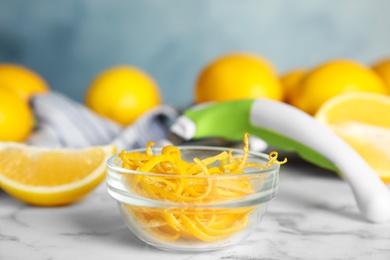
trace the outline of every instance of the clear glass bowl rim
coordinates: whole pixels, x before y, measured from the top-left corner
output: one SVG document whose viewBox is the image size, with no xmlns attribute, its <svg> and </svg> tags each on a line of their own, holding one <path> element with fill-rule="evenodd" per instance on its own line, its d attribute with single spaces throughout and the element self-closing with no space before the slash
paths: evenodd
<svg viewBox="0 0 390 260">
<path fill-rule="evenodd" d="M 260 169 L 242 173 L 235 174 L 211 175 L 204 176 L 184 175 L 167 174 L 137 171 L 124 168 L 115 164 L 116 159 L 117 160 L 119 153 L 117 153 L 109 158 L 107 161 L 107 167 L 114 171 L 122 173 L 130 174 L 134 174 L 148 176 L 164 177 L 193 178 L 211 178 L 216 179 L 230 177 L 228 178 L 243 176 L 263 174 L 274 172 L 279 170 L 280 166 L 279 164 L 273 164 L 268 168 L 264 169 Z M 203 150 L 219 152 L 227 151 L 232 150 L 233 153 L 239 154 L 243 154 L 245 152 L 241 149 L 225 147 L 208 146 L 175 146 L 182 151 L 187 150 L 199 151 Z M 268 154 L 253 151 L 249 151 L 248 156 L 257 157 L 266 161 L 269 160 Z M 140 148 L 138 149 L 129 150 L 126 152 L 145 152 L 146 148 Z M 161 151 L 162 147 L 155 148 L 153 147 L 151 148 L 155 151 Z"/>
</svg>

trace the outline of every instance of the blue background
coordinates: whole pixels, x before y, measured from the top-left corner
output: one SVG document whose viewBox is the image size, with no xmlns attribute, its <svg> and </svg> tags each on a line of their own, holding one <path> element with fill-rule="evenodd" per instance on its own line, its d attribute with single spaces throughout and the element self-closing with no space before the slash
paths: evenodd
<svg viewBox="0 0 390 260">
<path fill-rule="evenodd" d="M 271 61 L 280 73 L 299 67 L 309 68 L 326 60 L 336 58 L 347 58 L 356 60 L 368 65 L 390 54 L 390 1 L 383 0 L 323 1 L 298 0 L 294 1 L 258 0 L 101 0 L 32 1 L 0 0 L 0 62 L 12 62 L 22 64 L 38 72 L 46 79 L 53 90 L 57 90 L 78 101 L 82 101 L 90 81 L 101 71 L 115 65 L 128 64 L 136 66 L 146 71 L 156 80 L 162 90 L 164 102 L 179 107 L 187 106 L 193 102 L 193 86 L 199 72 L 204 65 L 221 54 L 232 51 L 248 51 L 256 53 Z"/>
</svg>

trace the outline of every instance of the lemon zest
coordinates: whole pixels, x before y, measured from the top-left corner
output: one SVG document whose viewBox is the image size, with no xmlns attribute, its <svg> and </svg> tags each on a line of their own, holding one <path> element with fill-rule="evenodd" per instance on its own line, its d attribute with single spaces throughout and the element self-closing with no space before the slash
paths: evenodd
<svg viewBox="0 0 390 260">
<path fill-rule="evenodd" d="M 253 177 L 246 175 L 230 178 L 208 178 L 208 176 L 236 174 L 243 174 L 245 169 L 252 167 L 260 169 L 270 168 L 274 164 L 284 164 L 288 160 L 277 161 L 278 152 L 270 152 L 269 159 L 265 166 L 252 162 L 248 162 L 249 152 L 248 133 L 244 133 L 244 144 L 242 157 L 234 157 L 232 150 L 222 152 L 214 156 L 203 159 L 194 158 L 192 163 L 181 159 L 181 152 L 179 148 L 171 145 L 163 147 L 160 155 L 155 154 L 152 148 L 153 142 L 147 143 L 145 153 L 131 152 L 122 151 L 119 155 L 123 162 L 122 167 L 142 172 L 151 172 L 155 175 L 145 175 L 137 174 L 125 176 L 130 188 L 139 195 L 153 199 L 188 204 L 185 209 L 163 209 L 126 205 L 126 209 L 139 223 L 146 231 L 157 238 L 167 241 L 175 241 L 179 238 L 189 240 L 199 240 L 208 242 L 220 240 L 232 235 L 246 228 L 249 221 L 249 215 L 256 207 L 213 209 L 202 208 L 202 204 L 223 202 L 241 198 L 254 193 L 257 185 L 265 178 Z M 160 178 L 159 174 L 163 174 Z"/>
</svg>

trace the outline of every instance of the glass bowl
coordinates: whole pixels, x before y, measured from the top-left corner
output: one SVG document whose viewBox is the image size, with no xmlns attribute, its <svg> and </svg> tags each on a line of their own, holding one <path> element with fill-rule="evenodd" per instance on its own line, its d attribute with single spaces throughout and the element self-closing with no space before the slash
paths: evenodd
<svg viewBox="0 0 390 260">
<path fill-rule="evenodd" d="M 192 252 L 216 250 L 239 243 L 249 236 L 258 226 L 267 210 L 268 202 L 277 195 L 279 184 L 279 164 L 272 164 L 269 168 L 263 169 L 250 167 L 245 169 L 243 173 L 236 174 L 204 175 L 197 176 L 191 175 L 165 174 L 133 171 L 122 167 L 122 161 L 117 154 L 109 159 L 107 163 L 107 183 L 108 193 L 117 201 L 123 220 L 134 234 L 143 241 L 155 247 L 165 250 Z M 243 150 L 219 147 L 193 146 L 179 147 L 182 159 L 192 163 L 194 158 L 204 159 L 231 150 L 234 157 L 243 156 Z M 264 165 L 269 161 L 268 154 L 249 152 L 247 161 Z M 190 195 L 181 200 L 177 200 L 178 189 L 183 193 L 196 193 L 193 200 Z M 149 189 L 158 189 L 160 196 L 152 196 L 153 192 Z M 154 154 L 161 154 L 161 148 L 152 148 Z M 141 187 L 146 192 L 140 192 L 140 186 L 146 182 L 154 184 Z M 145 154 L 145 149 L 134 150 Z"/>
</svg>

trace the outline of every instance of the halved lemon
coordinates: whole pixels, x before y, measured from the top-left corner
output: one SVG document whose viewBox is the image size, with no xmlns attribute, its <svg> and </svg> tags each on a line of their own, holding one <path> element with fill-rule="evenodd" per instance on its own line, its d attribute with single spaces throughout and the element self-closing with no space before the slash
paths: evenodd
<svg viewBox="0 0 390 260">
<path fill-rule="evenodd" d="M 360 154 L 363 158 L 374 170 L 384 182 L 390 183 L 390 97 L 385 95 L 369 93 L 357 92 L 344 94 L 335 97 L 326 102 L 319 110 L 316 114 L 315 117 L 319 122 L 327 126 L 343 139 Z"/>
<path fill-rule="evenodd" d="M 18 143 L 8 142 L 4 142 L 0 144 L 0 187 L 10 195 L 26 203 L 41 206 L 55 206 L 68 204 L 76 201 L 84 197 L 100 184 L 105 177 L 105 165 L 108 158 L 116 152 L 115 146 L 99 146 L 82 149 L 55 149 L 30 146 Z"/>
</svg>

